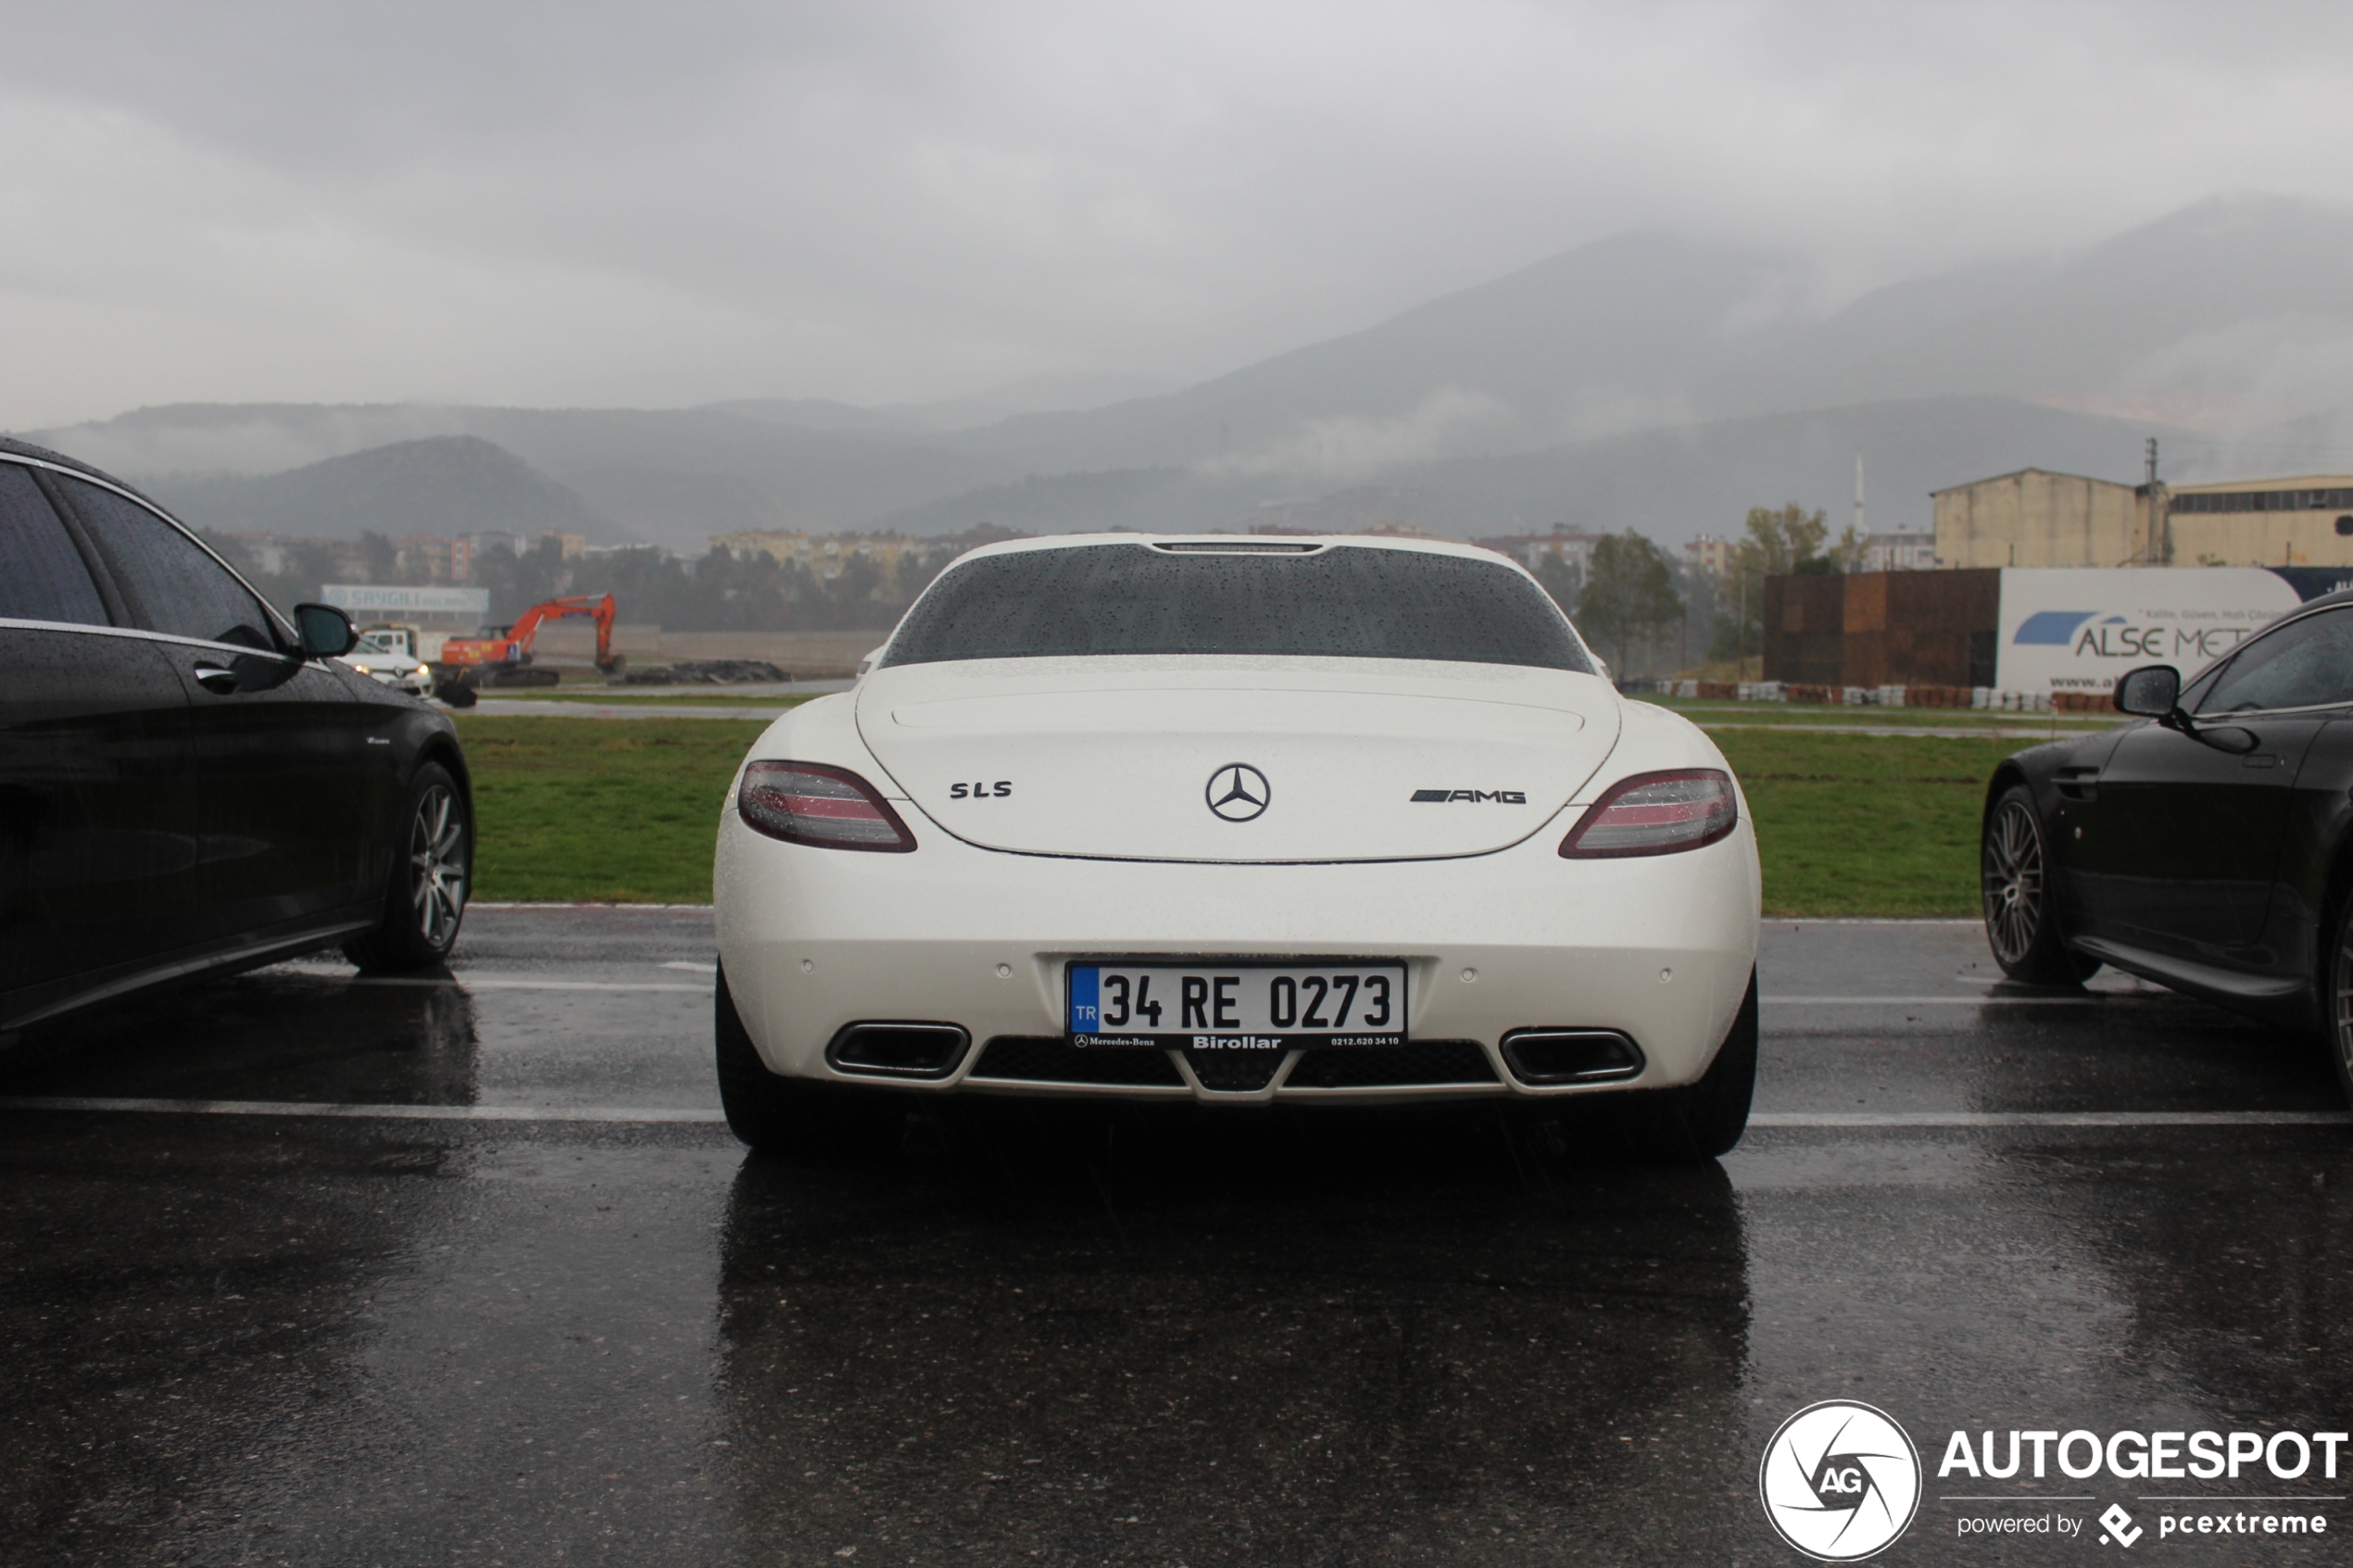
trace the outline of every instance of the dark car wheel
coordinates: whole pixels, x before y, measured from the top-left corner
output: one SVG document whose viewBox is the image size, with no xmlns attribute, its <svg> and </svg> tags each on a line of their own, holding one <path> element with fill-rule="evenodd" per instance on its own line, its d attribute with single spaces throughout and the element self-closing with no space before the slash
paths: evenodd
<svg viewBox="0 0 2353 1568">
<path fill-rule="evenodd" d="M 1758 1058 L 1759 1002 L 1757 979 L 1753 970 L 1743 1006 L 1707 1073 L 1696 1083 L 1680 1091 L 1679 1119 L 1692 1160 L 1711 1160 L 1729 1152 L 1743 1136 L 1751 1109 Z"/>
<path fill-rule="evenodd" d="M 345 945 L 345 955 L 364 970 L 376 972 L 413 970 L 443 962 L 456 942 L 470 888 L 472 828 L 465 798 L 450 773 L 438 764 L 426 763 L 416 771 L 395 846 L 382 919 L 377 928 Z"/>
<path fill-rule="evenodd" d="M 741 1141 L 763 1156 L 779 1159 L 876 1150 L 888 1147 L 890 1135 L 904 1125 L 903 1106 L 886 1093 L 780 1076 L 767 1069 L 738 1013 L 723 967 L 714 986 L 715 1067 L 722 1105 L 729 1129 Z"/>
<path fill-rule="evenodd" d="M 1583 1161 L 1617 1164 L 1696 1164 L 1712 1160 L 1734 1148 L 1743 1136 L 1749 1117 L 1757 1066 L 1759 1032 L 1757 979 L 1753 970 L 1743 1002 L 1707 1072 L 1696 1083 L 1675 1088 L 1580 1096 L 1574 1098 L 1524 1102 L 1507 1114 L 1539 1135 L 1540 1141 Z"/>
<path fill-rule="evenodd" d="M 1994 955 L 2004 972 L 2013 980 L 2040 985 L 2078 985 L 2097 970 L 2099 961 L 2075 955 L 2066 947 L 2053 908 L 2045 834 L 2029 789 L 2020 784 L 2003 793 L 1985 820 L 1981 859 L 1985 925 Z"/>
<path fill-rule="evenodd" d="M 2348 899 L 2337 912 L 2323 966 L 2326 1043 L 2340 1087 L 2349 1104 L 2353 1104 L 2353 899 Z"/>
</svg>

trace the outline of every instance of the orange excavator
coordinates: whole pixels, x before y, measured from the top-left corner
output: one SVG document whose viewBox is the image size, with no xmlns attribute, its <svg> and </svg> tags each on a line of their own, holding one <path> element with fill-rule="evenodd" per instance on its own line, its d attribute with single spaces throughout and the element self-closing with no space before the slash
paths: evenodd
<svg viewBox="0 0 2353 1568">
<path fill-rule="evenodd" d="M 483 637 L 448 639 L 442 647 L 434 694 L 455 708 L 472 707 L 482 687 L 546 687 L 559 684 L 560 672 L 534 665 L 533 646 L 541 626 L 551 620 L 593 620 L 596 629 L 596 669 L 609 676 L 620 673 L 626 660 L 611 652 L 611 635 L 615 613 L 614 600 L 609 593 L 599 598 L 582 596 L 552 599 L 531 607 L 510 626 L 486 628 Z"/>
</svg>

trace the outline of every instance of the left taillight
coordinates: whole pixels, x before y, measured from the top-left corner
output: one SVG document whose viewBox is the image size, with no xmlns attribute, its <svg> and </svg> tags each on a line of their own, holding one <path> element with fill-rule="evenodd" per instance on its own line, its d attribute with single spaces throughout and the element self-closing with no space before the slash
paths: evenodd
<svg viewBox="0 0 2353 1568">
<path fill-rule="evenodd" d="M 764 835 L 793 843 L 824 847 L 897 853 L 912 851 L 917 844 L 900 818 L 869 784 L 851 771 L 824 765 L 793 761 L 754 761 L 748 764 L 738 792 L 737 810 L 746 823 Z"/>
<path fill-rule="evenodd" d="M 1563 858 L 1590 859 L 1657 855 L 1699 847 L 1728 837 L 1737 824 L 1737 801 L 1730 775 L 1718 770 L 1687 770 L 1638 774 L 1619 782 L 1586 810 L 1559 847 Z"/>
</svg>

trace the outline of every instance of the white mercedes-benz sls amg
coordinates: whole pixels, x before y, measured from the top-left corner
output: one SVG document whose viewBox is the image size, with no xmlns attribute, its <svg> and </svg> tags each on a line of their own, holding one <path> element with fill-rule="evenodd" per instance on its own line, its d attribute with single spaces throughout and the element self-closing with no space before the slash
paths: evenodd
<svg viewBox="0 0 2353 1568">
<path fill-rule="evenodd" d="M 1627 702 L 1533 577 L 1485 549 L 1396 537 L 1164 537 L 1122 533 L 988 546 L 960 558 L 920 596 L 852 690 L 806 702 L 755 742 L 726 797 L 716 844 L 717 1072 L 729 1124 L 756 1149 L 800 1148 L 874 1109 L 913 1110 L 920 1097 L 988 1095 L 1330 1106 L 1478 1098 L 1625 1134 L 1650 1157 L 1708 1159 L 1732 1147 L 1746 1124 L 1755 1063 L 1759 870 L 1748 813 L 1724 757 L 1696 726 L 1657 705 Z"/>
</svg>

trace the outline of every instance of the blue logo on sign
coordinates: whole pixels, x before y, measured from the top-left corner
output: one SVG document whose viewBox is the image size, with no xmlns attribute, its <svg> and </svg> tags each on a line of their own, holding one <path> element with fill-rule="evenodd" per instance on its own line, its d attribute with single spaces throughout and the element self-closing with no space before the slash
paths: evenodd
<svg viewBox="0 0 2353 1568">
<path fill-rule="evenodd" d="M 1072 1033 L 1091 1035 L 1099 1031 L 1100 969 L 1083 966 L 1070 971 L 1069 994 L 1069 1027 Z"/>
<path fill-rule="evenodd" d="M 2013 638 L 2014 645 L 2041 645 L 2063 646 L 2070 644 L 2077 629 L 2096 615 L 2096 611 L 2067 611 L 2046 610 L 2032 614 L 2022 622 Z M 2125 617 L 2110 616 L 2104 624 L 2123 623 Z"/>
</svg>

